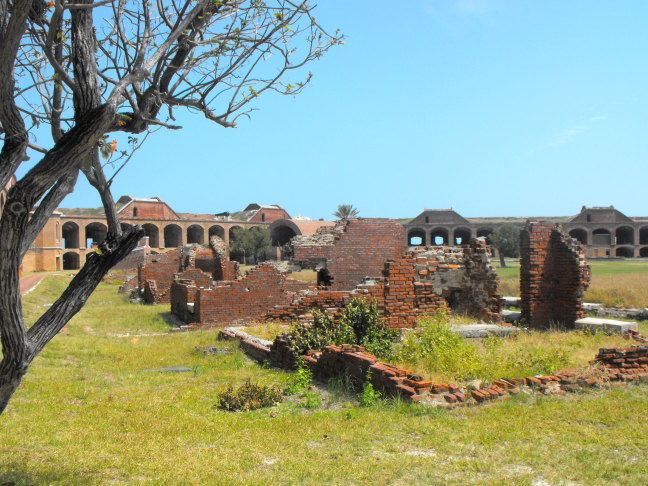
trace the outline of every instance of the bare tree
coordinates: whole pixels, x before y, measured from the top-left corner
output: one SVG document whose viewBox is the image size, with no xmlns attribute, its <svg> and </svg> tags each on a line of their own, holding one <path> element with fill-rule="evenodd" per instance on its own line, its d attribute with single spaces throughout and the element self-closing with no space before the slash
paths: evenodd
<svg viewBox="0 0 648 486">
<path fill-rule="evenodd" d="M 324 32 L 313 16 L 313 7 L 306 2 L 281 0 L 63 0 L 0 0 L 0 188 L 5 186 L 22 163 L 35 154 L 40 158 L 9 191 L 0 222 L 0 337 L 3 345 L 0 366 L 0 413 L 4 410 L 33 359 L 78 311 L 109 269 L 133 249 L 144 232 L 139 226 L 121 227 L 110 190 L 112 180 L 152 129 L 177 129 L 173 111 L 183 109 L 195 112 L 224 127 L 235 127 L 238 117 L 250 114 L 254 100 L 266 91 L 297 95 L 311 78 L 302 68 L 341 41 L 341 35 Z M 109 228 L 107 237 L 55 303 L 28 329 L 24 326 L 19 288 L 19 265 L 26 251 L 60 202 L 72 191 L 80 171 L 100 195 Z M 108 140 L 111 132 L 144 134 L 142 138 L 129 136 L 129 150 L 116 151 L 116 142 Z M 302 80 L 286 79 L 290 73 Z"/>
</svg>

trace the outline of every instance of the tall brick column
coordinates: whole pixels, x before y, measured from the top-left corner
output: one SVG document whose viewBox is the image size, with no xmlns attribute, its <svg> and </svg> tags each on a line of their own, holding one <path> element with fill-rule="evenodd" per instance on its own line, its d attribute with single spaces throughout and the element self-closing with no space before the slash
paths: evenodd
<svg viewBox="0 0 648 486">
<path fill-rule="evenodd" d="M 547 328 L 554 324 L 572 328 L 575 321 L 585 316 L 582 304 L 585 290 L 589 287 L 591 271 L 585 260 L 584 247 L 562 231 L 561 225 L 539 222 L 529 222 L 521 232 L 521 259 L 520 282 L 522 317 L 527 326 L 534 328 Z"/>
</svg>

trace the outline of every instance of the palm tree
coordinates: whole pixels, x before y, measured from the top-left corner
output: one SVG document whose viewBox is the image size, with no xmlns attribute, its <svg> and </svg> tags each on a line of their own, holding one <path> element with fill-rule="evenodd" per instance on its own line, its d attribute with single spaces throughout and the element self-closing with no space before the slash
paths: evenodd
<svg viewBox="0 0 648 486">
<path fill-rule="evenodd" d="M 337 206 L 337 210 L 332 214 L 337 218 L 343 220 L 347 220 L 352 218 L 356 218 L 360 215 L 358 209 L 354 208 L 352 204 L 342 204 Z"/>
</svg>

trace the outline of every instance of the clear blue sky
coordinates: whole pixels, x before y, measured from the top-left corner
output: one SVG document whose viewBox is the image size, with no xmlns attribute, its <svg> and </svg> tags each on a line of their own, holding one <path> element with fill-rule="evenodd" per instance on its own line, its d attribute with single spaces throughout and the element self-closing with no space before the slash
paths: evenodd
<svg viewBox="0 0 648 486">
<path fill-rule="evenodd" d="M 251 202 L 282 205 L 292 215 L 329 218 L 339 203 L 352 203 L 367 217 L 414 217 L 424 208 L 454 208 L 465 216 L 548 216 L 576 214 L 583 205 L 614 205 L 630 216 L 648 215 L 648 3 L 644 0 L 611 1 L 595 0 L 412 0 L 408 2 L 320 0 L 316 17 L 325 27 L 342 29 L 347 41 L 310 67 L 315 76 L 311 87 L 297 97 L 270 96 L 260 99 L 251 120 L 241 120 L 238 129 L 225 129 L 194 115 L 182 118 L 183 132 L 158 131 L 113 184 L 115 199 L 124 194 L 142 197 L 159 196 L 178 211 L 204 213 L 239 210 Z M 79 183 L 76 193 L 63 202 L 65 207 L 97 207 L 100 200 L 85 183 Z"/>
</svg>

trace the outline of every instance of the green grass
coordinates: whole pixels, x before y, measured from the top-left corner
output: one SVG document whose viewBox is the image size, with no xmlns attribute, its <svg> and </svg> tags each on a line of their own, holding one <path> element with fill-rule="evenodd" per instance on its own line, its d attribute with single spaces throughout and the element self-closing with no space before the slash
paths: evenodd
<svg viewBox="0 0 648 486">
<path fill-rule="evenodd" d="M 331 484 L 403 485 L 416 484 L 487 484 L 530 485 L 540 480 L 553 484 L 648 484 L 648 386 L 604 389 L 560 398 L 526 396 L 474 408 L 443 411 L 381 400 L 376 406 L 361 407 L 323 395 L 320 406 L 308 408 L 302 401 L 288 400 L 278 406 L 244 414 L 215 410 L 216 394 L 229 383 L 239 385 L 249 378 L 262 384 L 285 384 L 290 374 L 262 367 L 245 358 L 235 345 L 216 341 L 216 331 L 168 334 L 164 318 L 169 306 L 130 305 L 116 291 L 118 285 L 103 283 L 85 308 L 36 360 L 0 421 L 0 483 L 13 481 L 18 485 L 198 484 L 202 485 Z M 59 276 L 45 279 L 24 301 L 32 320 L 45 303 L 50 303 L 69 277 Z M 206 356 L 193 350 L 195 346 L 217 346 L 223 353 Z M 193 370 L 188 373 L 166 373 L 158 370 L 170 366 L 185 366 Z"/>
</svg>

